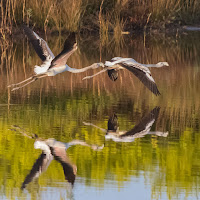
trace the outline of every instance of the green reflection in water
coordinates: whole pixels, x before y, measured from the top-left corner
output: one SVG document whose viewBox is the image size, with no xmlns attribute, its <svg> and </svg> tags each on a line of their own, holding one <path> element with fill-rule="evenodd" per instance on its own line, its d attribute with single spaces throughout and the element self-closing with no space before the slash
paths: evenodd
<svg viewBox="0 0 200 200">
<path fill-rule="evenodd" d="M 151 185 L 152 199 L 160 199 L 165 192 L 169 199 L 179 198 L 182 192 L 187 196 L 192 195 L 195 199 L 199 189 L 200 149 L 200 135 L 199 124 L 200 120 L 199 71 L 199 58 L 200 46 L 196 41 L 200 37 L 196 34 L 171 38 L 147 38 L 145 43 L 140 39 L 132 39 L 128 47 L 122 45 L 119 49 L 112 51 L 112 46 L 108 49 L 103 49 L 102 59 L 108 59 L 119 54 L 126 57 L 133 57 L 140 62 L 153 63 L 163 60 L 169 61 L 170 65 L 169 69 L 151 70 L 162 93 L 161 97 L 153 97 L 132 75 L 122 70 L 120 79 L 114 84 L 108 81 L 106 74 L 87 82 L 82 82 L 83 75 L 74 76 L 67 73 L 52 79 L 46 79 L 18 92 L 10 94 L 10 106 L 4 105 L 8 103 L 6 87 L 10 81 L 16 82 L 31 74 L 30 67 L 39 62 L 35 54 L 25 43 L 23 48 L 13 45 L 18 49 L 14 52 L 9 49 L 5 50 L 7 54 L 2 54 L 1 76 L 2 84 L 0 88 L 1 93 L 0 104 L 4 104 L 0 106 L 0 173 L 1 177 L 0 185 L 1 196 L 5 195 L 9 199 L 15 199 L 15 197 L 24 197 L 28 195 L 20 191 L 21 184 L 41 152 L 33 148 L 34 141 L 10 130 L 11 126 L 15 124 L 24 128 L 29 132 L 32 132 L 45 139 L 52 137 L 59 141 L 68 142 L 74 139 L 81 139 L 89 144 L 106 145 L 101 151 L 94 151 L 88 147 L 78 146 L 71 147 L 67 152 L 71 160 L 77 165 L 78 177 L 83 178 L 84 184 L 103 189 L 106 181 L 111 180 L 119 187 L 126 187 L 125 183 L 133 177 L 139 177 L 144 176 L 147 185 Z M 136 139 L 131 143 L 119 143 L 105 140 L 105 134 L 96 128 L 85 126 L 83 122 L 89 122 L 106 129 L 109 117 L 113 112 L 117 114 L 121 130 L 130 130 L 146 114 L 156 106 L 162 107 L 157 121 L 153 126 L 151 130 L 170 131 L 167 138 L 159 137 L 152 135 Z M 54 161 L 45 173 L 39 178 L 38 183 L 30 183 L 28 189 L 33 199 L 38 198 L 37 194 L 47 186 L 60 188 L 65 181 L 61 166 Z M 87 46 L 85 43 L 70 61 L 70 65 L 83 67 L 97 61 L 100 57 L 98 48 L 94 45 L 93 49 L 97 49 L 97 53 L 85 52 Z M 23 56 L 28 66 L 22 63 Z M 59 48 L 53 51 L 59 52 Z"/>
</svg>

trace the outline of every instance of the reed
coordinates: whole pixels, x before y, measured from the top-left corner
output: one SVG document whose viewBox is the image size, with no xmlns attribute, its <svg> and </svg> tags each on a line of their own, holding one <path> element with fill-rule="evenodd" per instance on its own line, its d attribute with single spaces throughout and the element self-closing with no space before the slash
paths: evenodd
<svg viewBox="0 0 200 200">
<path fill-rule="evenodd" d="M 200 8 L 200 2 L 197 0 L 155 0 L 149 1 L 145 0 L 120 0 L 114 1 L 110 0 L 104 1 L 80 0 L 64 0 L 60 1 L 48 0 L 44 1 L 36 0 L 31 1 L 23 0 L 0 0 L 0 26 L 1 39 L 5 40 L 6 35 L 13 33 L 13 27 L 15 27 L 23 22 L 29 24 L 34 25 L 38 28 L 47 31 L 60 31 L 64 30 L 71 31 L 99 31 L 103 37 L 107 38 L 107 32 L 113 32 L 119 34 L 125 30 L 132 30 L 138 27 L 143 28 L 147 25 L 151 27 L 161 25 L 165 28 L 167 25 L 174 24 L 197 23 L 200 18 L 200 13 L 198 12 Z"/>
</svg>

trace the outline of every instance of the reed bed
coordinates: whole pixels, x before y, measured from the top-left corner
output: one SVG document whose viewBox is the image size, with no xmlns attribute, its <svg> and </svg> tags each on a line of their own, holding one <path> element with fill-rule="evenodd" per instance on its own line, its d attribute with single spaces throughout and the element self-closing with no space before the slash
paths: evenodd
<svg viewBox="0 0 200 200">
<path fill-rule="evenodd" d="M 16 32 L 16 28 L 23 23 L 29 24 L 47 32 L 57 31 L 59 32 L 64 31 L 99 32 L 100 36 L 106 40 L 108 40 L 108 33 L 114 33 L 115 37 L 118 37 L 126 31 L 132 31 L 138 28 L 141 29 L 145 29 L 148 27 L 158 27 L 164 29 L 170 25 L 177 25 L 189 23 L 192 24 L 199 22 L 200 16 L 199 10 L 200 8 L 200 2 L 197 0 L 154 0 L 150 1 L 146 0 L 119 0 L 115 1 L 111 0 L 94 1 L 90 0 L 65 0 L 59 1 L 49 0 L 45 1 L 35 0 L 31 1 L 23 0 L 0 0 L 0 27 L 1 39 L 5 40 L 7 36 Z"/>
</svg>

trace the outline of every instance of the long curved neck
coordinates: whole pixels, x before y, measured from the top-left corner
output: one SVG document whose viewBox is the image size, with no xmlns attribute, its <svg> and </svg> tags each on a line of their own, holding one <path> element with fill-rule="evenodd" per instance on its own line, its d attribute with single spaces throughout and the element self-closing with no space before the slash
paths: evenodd
<svg viewBox="0 0 200 200">
<path fill-rule="evenodd" d="M 162 63 L 152 64 L 143 64 L 144 66 L 148 68 L 153 67 L 161 68 L 162 67 L 167 66 L 167 64 L 165 65 L 166 62 Z"/>
<path fill-rule="evenodd" d="M 99 64 L 97 63 L 95 63 L 91 65 L 80 69 L 74 68 L 69 67 L 66 63 L 65 67 L 66 65 L 66 71 L 68 71 L 74 73 L 79 73 L 84 72 L 90 69 L 95 69 L 99 67 Z"/>
<path fill-rule="evenodd" d="M 156 65 L 158 64 L 144 64 L 144 66 L 149 68 L 150 67 L 160 67 Z"/>
</svg>

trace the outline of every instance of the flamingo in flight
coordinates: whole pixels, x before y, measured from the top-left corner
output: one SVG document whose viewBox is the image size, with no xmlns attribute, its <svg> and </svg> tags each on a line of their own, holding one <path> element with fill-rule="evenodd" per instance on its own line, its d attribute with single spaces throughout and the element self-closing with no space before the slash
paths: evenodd
<svg viewBox="0 0 200 200">
<path fill-rule="evenodd" d="M 166 66 L 168 66 L 170 65 L 166 62 L 160 62 L 156 64 L 143 64 L 139 63 L 132 58 L 125 58 L 119 57 L 115 57 L 110 60 L 112 61 L 106 61 L 104 65 L 104 69 L 97 73 L 91 76 L 87 76 L 82 79 L 87 79 L 92 78 L 97 75 L 106 71 L 107 71 L 109 77 L 112 81 L 116 81 L 118 77 L 118 71 L 121 69 L 126 69 L 133 73 L 149 90 L 157 96 L 158 95 L 160 95 L 160 93 L 154 80 L 149 69 L 148 68 L 152 67 L 156 67 L 158 68 Z"/>
<path fill-rule="evenodd" d="M 37 35 L 33 30 L 28 27 L 24 25 L 22 27 L 24 31 L 31 43 L 32 43 L 33 47 L 40 58 L 43 62 L 41 66 L 35 66 L 34 69 L 35 75 L 32 76 L 18 83 L 9 85 L 8 87 L 13 87 L 12 91 L 19 89 L 41 78 L 48 76 L 54 76 L 65 71 L 68 71 L 73 73 L 77 73 L 84 72 L 90 69 L 94 69 L 99 67 L 102 66 L 102 63 L 95 63 L 89 66 L 79 69 L 69 67 L 66 63 L 68 59 L 77 49 L 76 36 L 74 32 L 69 35 L 64 44 L 64 47 L 60 54 L 59 54 L 55 57 L 51 50 L 50 49 L 46 41 Z"/>
</svg>

